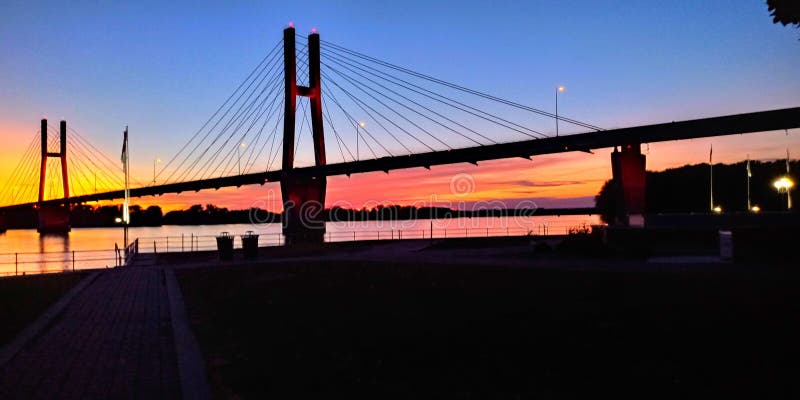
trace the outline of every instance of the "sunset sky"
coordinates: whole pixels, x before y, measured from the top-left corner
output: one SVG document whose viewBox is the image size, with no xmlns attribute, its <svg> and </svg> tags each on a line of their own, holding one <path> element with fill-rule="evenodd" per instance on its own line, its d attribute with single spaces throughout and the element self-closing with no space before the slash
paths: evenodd
<svg viewBox="0 0 800 400">
<path fill-rule="evenodd" d="M 559 96 L 559 113 L 605 128 L 611 128 L 800 106 L 800 30 L 772 24 L 764 0 L 639 2 L 599 1 L 438 2 L 422 1 L 384 2 L 361 1 L 309 2 L 134 2 L 100 6 L 90 2 L 28 2 L 11 0 L 0 3 L 0 138 L 0 182 L 6 182 L 46 116 L 54 127 L 61 118 L 115 162 L 119 159 L 123 127 L 130 126 L 132 173 L 141 182 L 152 182 L 153 160 L 168 159 L 179 150 L 275 44 L 290 21 L 305 35 L 316 27 L 324 40 L 461 85 L 552 112 L 556 87 L 563 84 L 567 90 Z M 590 206 L 602 183 L 611 177 L 609 148 L 592 154 L 577 153 L 467 164 L 329 178 L 327 203 L 355 207 L 381 203 L 457 205 L 494 199 L 510 206 L 527 199 L 543 207 Z M 800 155 L 800 130 L 643 145 L 650 171 L 708 161 L 709 147 L 713 144 L 715 162 L 784 158 L 788 148 L 794 159 Z M 174 209 L 197 203 L 212 203 L 230 208 L 263 207 L 280 210 L 279 185 L 268 185 L 141 199 L 135 203 Z M 531 125 L 550 135 L 556 129 L 551 121 L 530 119 Z M 450 190 L 454 179 L 470 181 L 466 195 Z M 562 125 L 562 134 L 586 131 Z M 38 185 L 37 171 L 31 171 L 30 185 Z M 327 151 L 332 152 L 336 143 L 329 139 Z"/>
</svg>

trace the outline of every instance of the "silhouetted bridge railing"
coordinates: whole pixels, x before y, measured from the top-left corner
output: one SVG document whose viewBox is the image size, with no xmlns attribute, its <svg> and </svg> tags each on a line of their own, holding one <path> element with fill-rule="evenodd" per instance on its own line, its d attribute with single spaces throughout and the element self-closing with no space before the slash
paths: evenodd
<svg viewBox="0 0 800 400">
<path fill-rule="evenodd" d="M 330 176 L 382 171 L 387 173 L 392 170 L 421 167 L 428 168 L 439 165 L 459 163 L 477 163 L 483 161 L 516 157 L 529 158 L 533 156 L 577 151 L 590 152 L 596 149 L 609 148 L 634 144 L 659 142 L 800 128 L 800 107 L 757 112 L 616 129 L 498 144 L 364 160 L 294 168 L 291 173 L 312 176 Z M 136 188 L 130 190 L 131 197 L 142 197 L 256 184 L 280 181 L 284 174 L 283 170 L 276 170 L 232 176 Z M 124 198 L 124 190 L 118 190 L 73 197 L 69 199 L 56 199 L 44 201 L 38 204 L 45 205 L 72 204 Z M 6 210 L 28 207 L 38 203 L 28 203 L 0 208 Z"/>
</svg>

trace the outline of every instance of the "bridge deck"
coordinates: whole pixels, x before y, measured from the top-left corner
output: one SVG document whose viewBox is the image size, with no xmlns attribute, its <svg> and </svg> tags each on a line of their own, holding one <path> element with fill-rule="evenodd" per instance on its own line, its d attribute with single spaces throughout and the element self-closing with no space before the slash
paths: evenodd
<svg viewBox="0 0 800 400">
<path fill-rule="evenodd" d="M 474 163 L 487 160 L 521 157 L 577 151 L 584 151 L 640 143 L 648 143 L 800 128 L 800 107 L 650 125 L 623 128 L 555 137 L 450 150 L 439 151 L 299 168 L 295 168 L 292 173 L 331 176 L 419 167 L 468 162 Z M 130 189 L 131 197 L 152 196 L 225 187 L 249 185 L 280 181 L 285 171 L 278 170 L 234 176 L 191 181 Z M 69 198 L 70 203 L 120 199 L 124 196 L 123 190 L 108 192 Z M 36 202 L 12 206 L 0 207 L 0 211 L 21 207 L 30 207 Z M 65 199 L 53 199 L 40 204 L 65 204 Z"/>
</svg>

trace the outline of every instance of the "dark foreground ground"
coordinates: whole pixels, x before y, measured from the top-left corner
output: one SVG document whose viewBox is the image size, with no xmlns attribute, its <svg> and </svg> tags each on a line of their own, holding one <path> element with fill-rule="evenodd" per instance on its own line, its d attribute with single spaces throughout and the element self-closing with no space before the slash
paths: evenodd
<svg viewBox="0 0 800 400">
<path fill-rule="evenodd" d="M 597 397 L 603 394 L 625 394 L 640 397 L 798 397 L 800 383 L 800 274 L 790 270 L 740 270 L 727 272 L 595 271 L 377 263 L 296 261 L 288 264 L 182 270 L 178 272 L 193 327 L 207 362 L 215 397 L 260 398 L 276 394 L 279 399 L 320 392 L 370 393 L 376 398 L 444 397 L 449 398 L 536 398 Z"/>
<path fill-rule="evenodd" d="M 43 313 L 45 309 L 57 300 L 84 277 L 84 273 L 69 273 L 62 274 L 10 277 L 0 279 L 0 347 L 10 341 L 15 335 Z"/>
</svg>

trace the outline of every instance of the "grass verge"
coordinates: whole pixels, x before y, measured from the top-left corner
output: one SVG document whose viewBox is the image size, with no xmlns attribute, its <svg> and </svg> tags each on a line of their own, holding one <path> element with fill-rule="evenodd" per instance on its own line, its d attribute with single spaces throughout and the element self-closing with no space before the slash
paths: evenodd
<svg viewBox="0 0 800 400">
<path fill-rule="evenodd" d="M 85 273 L 67 273 L 63 274 L 55 274 L 9 277 L 0 279 L 0 346 L 4 345 L 13 339 L 15 335 L 32 322 L 79 281 L 85 277 Z"/>
<path fill-rule="evenodd" d="M 201 269 L 177 271 L 192 324 L 206 358 L 215 398 L 259 398 L 279 394 L 281 398 L 324 392 L 368 393 L 383 398 L 453 397 L 460 398 L 492 398 L 596 396 L 600 393 L 628 393 L 647 398 L 709 395 L 762 396 L 766 393 L 788 394 L 797 389 L 800 294 L 800 275 L 793 272 L 598 272 L 392 264 L 323 262 L 315 263 Z"/>
</svg>

